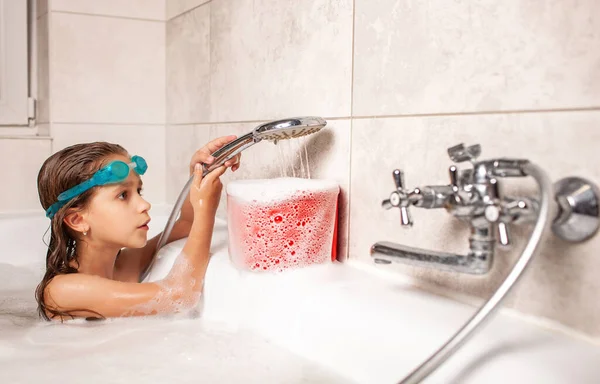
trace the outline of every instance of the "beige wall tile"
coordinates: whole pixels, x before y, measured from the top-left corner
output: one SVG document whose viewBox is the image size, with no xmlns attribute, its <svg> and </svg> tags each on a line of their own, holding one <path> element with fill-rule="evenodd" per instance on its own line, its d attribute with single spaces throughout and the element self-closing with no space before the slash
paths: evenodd
<svg viewBox="0 0 600 384">
<path fill-rule="evenodd" d="M 154 22 L 60 13 L 53 13 L 50 34 L 50 61 L 52 92 L 51 105 L 53 122 L 138 123 L 165 123 L 165 29 L 164 24 Z"/>
<path fill-rule="evenodd" d="M 126 17 L 165 21 L 165 0 L 104 0 L 100 1 L 96 0 L 51 0 L 51 9 L 54 11 L 62 11 L 84 13 L 99 15 Z"/>
<path fill-rule="evenodd" d="M 600 159 L 596 145 L 600 140 L 600 133 L 596 128 L 600 120 L 600 111 L 590 112 L 509 114 L 436 117 L 358 119 L 353 121 L 351 190 L 352 202 L 350 214 L 350 257 L 372 264 L 369 252 L 372 243 L 385 240 L 421 248 L 464 253 L 468 248 L 468 226 L 459 222 L 444 210 L 411 209 L 415 225 L 410 229 L 401 228 L 398 209 L 386 211 L 381 208 L 381 201 L 389 196 L 394 187 L 391 174 L 394 168 L 404 169 L 407 188 L 427 185 L 449 184 L 447 167 L 452 164 L 446 153 L 447 148 L 462 142 L 466 144 L 481 143 L 483 151 L 481 159 L 499 157 L 527 158 L 545 169 L 553 181 L 568 176 L 581 176 L 599 183 L 600 173 L 597 164 Z M 583 244 L 569 245 L 552 235 L 506 304 L 526 313 L 547 317 L 596 336 L 600 335 L 600 282 L 597 278 L 600 270 L 597 254 L 600 244 L 600 235 Z M 395 264 L 383 267 L 416 276 L 426 282 L 454 290 L 487 298 L 504 278 L 520 253 L 529 232 L 529 228 L 512 226 L 512 234 L 514 245 L 511 251 L 497 251 L 492 272 L 485 277 L 474 277 L 411 267 Z M 505 195 L 536 195 L 535 183 L 528 178 L 517 180 L 502 180 Z"/>
<path fill-rule="evenodd" d="M 167 21 L 189 10 L 199 6 L 206 3 L 211 0 L 166 0 L 166 13 Z"/>
<path fill-rule="evenodd" d="M 48 23 L 49 15 L 46 13 L 37 20 L 37 27 L 36 31 L 37 47 L 37 80 L 36 121 L 39 123 L 48 123 L 49 121 L 50 86 L 49 81 L 49 49 L 48 44 L 49 36 Z"/>
<path fill-rule="evenodd" d="M 282 118 L 295 115 L 349 116 L 350 112 L 352 32 L 352 0 L 329 1 L 323 0 L 310 0 L 299 2 L 284 2 L 276 0 L 260 0 L 252 2 L 223 1 L 211 2 L 211 120 L 216 122 L 225 121 L 249 121 Z"/>
<path fill-rule="evenodd" d="M 37 135 L 40 136 L 47 136 L 49 139 L 50 137 L 50 124 L 46 123 L 36 124 L 37 131 Z"/>
<path fill-rule="evenodd" d="M 44 161 L 51 153 L 51 138 L 38 138 L 10 139 L 4 138 L 0 140 L 0 160 L 4 165 L 12 164 L 12 166 L 7 166 L 3 167 L 2 176 L 4 186 L 0 191 L 0 212 L 13 212 L 25 210 L 39 210 L 40 215 L 44 213 L 39 201 L 37 187 L 37 175 Z"/>
<path fill-rule="evenodd" d="M 168 124 L 179 123 L 197 123 L 210 121 L 210 79 L 209 75 L 210 67 L 210 4 L 194 10 L 167 22 L 166 34 L 167 76 L 167 120 Z"/>
<path fill-rule="evenodd" d="M 138 154 L 147 160 L 149 168 L 144 177 L 144 196 L 151 204 L 161 204 L 165 202 L 165 163 L 165 127 L 161 125 L 113 125 L 91 124 L 52 124 L 52 135 L 54 139 L 52 149 L 53 153 L 70 145 L 78 143 L 98 141 L 106 141 L 121 144 L 131 155 Z"/>
<path fill-rule="evenodd" d="M 545 2 L 520 0 L 471 2 L 467 1 L 412 2 L 389 0 L 380 1 L 356 0 L 354 88 L 354 115 L 365 116 L 375 115 L 566 108 L 600 106 L 600 50 L 596 49 L 600 44 L 600 18 L 589 16 L 600 14 L 600 3 L 594 0 Z"/>
<path fill-rule="evenodd" d="M 167 126 L 166 139 L 166 173 L 167 203 L 171 204 L 175 203 L 181 191 L 189 179 L 189 166 L 193 153 L 210 141 L 210 131 L 209 126 L 181 125 L 175 126 Z"/>
</svg>

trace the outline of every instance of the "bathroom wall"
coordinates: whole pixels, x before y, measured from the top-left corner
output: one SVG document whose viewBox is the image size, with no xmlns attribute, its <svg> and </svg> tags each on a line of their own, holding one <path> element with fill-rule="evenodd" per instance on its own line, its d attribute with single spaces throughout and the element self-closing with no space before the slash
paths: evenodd
<svg viewBox="0 0 600 384">
<path fill-rule="evenodd" d="M 305 2 L 291 7 L 288 2 L 174 1 L 168 0 L 167 5 L 167 83 L 167 199 L 173 203 L 189 176 L 190 156 L 212 138 L 233 134 L 241 136 L 265 121 L 294 116 L 316 115 L 329 118 L 327 129 L 320 134 L 274 145 L 269 142 L 263 142 L 245 151 L 242 156 L 243 165 L 236 173 L 223 176 L 224 183 L 240 178 L 269 178 L 296 174 L 300 175 L 308 157 L 311 178 L 330 178 L 336 180 L 341 188 L 339 204 L 342 218 L 339 229 L 340 255 L 347 255 L 347 222 L 350 168 L 350 99 L 352 56 L 351 30 L 352 22 L 352 2 Z M 226 197 L 224 193 L 218 215 L 225 218 Z"/>
<path fill-rule="evenodd" d="M 144 179 L 146 197 L 154 204 L 164 204 L 166 195 L 165 180 L 165 27 L 166 4 L 164 0 L 97 1 L 93 0 L 36 0 L 37 48 L 37 122 L 42 128 L 36 137 L 3 138 L 0 142 L 2 157 L 7 156 L 29 166 L 21 172 L 13 171 L 16 175 L 13 181 L 19 188 L 5 192 L 9 196 L 1 199 L 0 211 L 40 210 L 35 181 L 42 162 L 52 153 L 74 143 L 105 140 L 121 144 L 132 154 L 138 154 L 146 158 L 150 168 Z"/>
<path fill-rule="evenodd" d="M 51 139 L 48 134 L 49 129 L 47 109 L 48 80 L 47 71 L 47 18 L 42 16 L 47 13 L 47 9 L 41 0 L 29 0 L 28 4 L 31 8 L 29 32 L 30 47 L 29 86 L 30 95 L 37 99 L 37 120 L 28 126 L 0 126 L 0 163 L 5 164 L 14 164 L 10 166 L 4 166 L 1 175 L 5 188 L 0 189 L 0 215 L 27 211 L 31 210 L 40 211 L 36 185 L 37 173 L 41 164 L 51 153 Z"/>
<path fill-rule="evenodd" d="M 384 211 L 380 205 L 393 189 L 392 169 L 404 169 L 408 187 L 449 182 L 447 148 L 459 143 L 483 145 L 482 158 L 504 156 L 527 158 L 542 166 L 554 181 L 572 174 L 600 182 L 597 126 L 600 122 L 600 4 L 592 0 L 547 3 L 538 1 L 418 2 L 403 0 L 308 0 L 300 2 L 211 0 L 181 1 L 167 0 L 167 198 L 173 202 L 187 178 L 187 163 L 194 150 L 218 135 L 247 133 L 260 122 L 297 115 L 321 115 L 329 121 L 328 128 L 310 140 L 283 148 L 287 163 L 306 146 L 310 153 L 310 166 L 319 169 L 312 177 L 336 178 L 343 189 L 342 222 L 345 233 L 340 245 L 350 258 L 370 263 L 369 248 L 375 241 L 387 240 L 424 248 L 460 252 L 467 251 L 468 228 L 443 211 L 412 210 L 415 225 L 410 229 L 401 228 L 398 210 Z M 506 305 L 526 314 L 551 319 L 596 338 L 600 337 L 600 281 L 599 236 L 583 244 L 571 245 L 551 236 Z M 394 265 L 380 267 L 414 277 L 417 283 L 447 292 L 487 298 L 511 269 L 528 233 L 527 228 L 512 228 L 513 248 L 499 251 L 491 274 L 480 278 Z M 280 149 L 261 143 L 243 153 L 243 168 L 227 178 L 279 176 Z M 530 179 L 504 183 L 504 194 L 535 193 L 535 186 Z"/>
<path fill-rule="evenodd" d="M 48 13 L 50 108 L 50 133 L 53 139 L 53 152 L 77 142 L 104 140 L 120 143 L 132 154 L 137 154 L 146 158 L 150 169 L 144 179 L 146 197 L 153 203 L 163 203 L 165 199 L 165 137 L 165 0 L 92 1 L 68 0 L 49 0 Z"/>
</svg>

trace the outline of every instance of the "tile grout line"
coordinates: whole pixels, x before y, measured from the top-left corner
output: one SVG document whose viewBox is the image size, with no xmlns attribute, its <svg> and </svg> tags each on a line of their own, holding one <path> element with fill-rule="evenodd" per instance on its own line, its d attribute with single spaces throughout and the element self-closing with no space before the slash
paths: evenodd
<svg viewBox="0 0 600 384">
<path fill-rule="evenodd" d="M 48 0 L 46 13 L 47 17 L 47 21 L 46 30 L 44 31 L 47 42 L 47 85 L 48 89 L 47 102 L 48 136 L 53 139 L 53 128 L 55 123 L 53 121 L 53 93 L 54 95 L 53 86 L 54 82 L 53 77 L 53 71 L 54 67 L 52 57 L 55 51 L 54 35 L 52 32 L 52 28 L 55 22 L 51 12 L 52 0 Z M 52 139 L 50 146 L 50 152 L 51 154 L 55 152 L 55 143 Z"/>
<path fill-rule="evenodd" d="M 589 107 L 559 108 L 549 109 L 532 109 L 487 111 L 457 112 L 422 113 L 402 114 L 378 115 L 374 115 L 352 116 L 347 118 L 358 119 L 367 119 L 390 118 L 402 118 L 425 117 L 466 116 L 491 115 L 527 114 L 538 113 L 550 113 L 573 112 L 600 111 L 600 106 L 591 106 Z"/>
<path fill-rule="evenodd" d="M 47 13 L 53 12 L 51 13 L 67 14 L 85 16 L 100 17 L 118 19 L 130 20 L 141 21 L 151 22 L 164 23 L 166 20 L 132 17 L 117 15 L 98 14 L 82 12 L 67 11 L 61 10 L 54 10 Z"/>
<path fill-rule="evenodd" d="M 168 127 L 170 122 L 169 116 L 168 89 L 168 48 L 168 24 L 169 20 L 167 20 L 167 0 L 164 3 L 164 25 L 163 29 L 164 35 L 163 51 L 164 57 L 164 85 L 163 93 L 164 99 L 163 110 L 164 116 L 163 135 L 163 146 L 165 173 L 163 177 L 163 181 L 164 187 L 163 191 L 164 195 L 163 200 L 166 203 L 169 199 L 169 185 L 167 175 L 167 170 L 169 167 L 168 135 L 169 131 Z"/>
<path fill-rule="evenodd" d="M 210 4 L 208 11 L 209 15 L 208 16 L 208 65 L 209 63 L 208 72 L 208 114 L 209 118 L 212 117 L 212 58 L 213 36 L 212 19 L 213 21 L 213 8 Z M 212 2 L 210 1 L 204 4 L 209 4 Z"/>
<path fill-rule="evenodd" d="M 151 123 L 129 122 L 69 122 L 53 121 L 52 124 L 73 125 L 96 125 L 119 126 L 165 126 L 167 122 L 161 123 Z"/>
<path fill-rule="evenodd" d="M 186 14 L 191 12 L 201 7 L 211 3 L 213 1 L 211 0 L 210 0 L 206 2 L 195 6 L 178 14 L 171 17 L 172 18 L 167 18 L 166 14 L 166 10 L 165 13 L 165 21 L 167 22 Z"/>
<path fill-rule="evenodd" d="M 353 0 L 352 7 L 352 25 L 351 48 L 351 89 L 350 112 L 350 116 L 354 116 L 354 75 L 355 67 L 354 69 L 355 62 L 354 57 L 355 59 L 355 30 L 356 8 L 356 0 Z"/>
<path fill-rule="evenodd" d="M 347 228 L 346 229 L 346 253 L 343 257 L 344 261 L 350 258 L 350 241 L 351 225 L 350 221 L 352 202 L 351 194 L 352 188 L 352 147 L 353 131 L 354 119 L 350 118 L 349 144 L 348 153 L 348 189 L 347 193 L 348 205 L 346 215 Z M 353 116 L 354 112 L 354 82 L 355 60 L 355 35 L 356 13 L 356 0 L 353 0 L 352 7 L 352 32 L 351 45 L 352 43 L 351 52 L 351 92 L 350 115 Z M 337 219 L 339 221 L 339 215 Z"/>
<path fill-rule="evenodd" d="M 33 135 L 16 135 L 12 134 L 14 135 L 0 135 L 0 140 L 43 140 L 41 141 L 48 140 L 53 140 L 53 138 L 49 136 Z"/>
<path fill-rule="evenodd" d="M 353 120 L 372 119 L 403 118 L 428 117 L 445 117 L 454 116 L 458 117 L 465 116 L 476 116 L 499 115 L 522 114 L 545 113 L 592 112 L 600 111 L 600 106 L 598 107 L 568 108 L 560 109 L 519 110 L 493 111 L 469 112 L 428 113 L 420 114 L 407 114 L 385 115 L 344 116 L 329 117 L 325 117 L 326 120 L 345 120 L 349 119 Z M 265 118 L 267 119 L 247 120 L 215 121 L 196 122 L 176 123 L 170 124 L 174 126 L 180 125 L 182 126 L 189 125 L 206 125 L 210 124 L 214 125 L 223 124 L 258 123 L 277 119 L 274 118 Z"/>
</svg>

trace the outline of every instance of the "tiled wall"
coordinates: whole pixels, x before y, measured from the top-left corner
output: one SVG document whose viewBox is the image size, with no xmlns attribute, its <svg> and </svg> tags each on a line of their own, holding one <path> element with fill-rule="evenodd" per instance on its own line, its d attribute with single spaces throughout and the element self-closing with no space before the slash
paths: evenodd
<svg viewBox="0 0 600 384">
<path fill-rule="evenodd" d="M 146 158 L 149 164 L 149 170 L 145 179 L 145 196 L 153 203 L 162 203 L 165 199 L 165 143 L 164 139 L 165 103 L 165 0 L 112 0 L 108 1 L 50 0 L 48 10 L 50 109 L 51 134 L 55 151 L 77 142 L 104 140 L 121 143 L 131 154 L 138 154 Z"/>
<path fill-rule="evenodd" d="M 467 228 L 442 211 L 413 210 L 415 225 L 409 230 L 400 228 L 398 211 L 383 211 L 379 204 L 393 189 L 391 170 L 402 167 L 409 187 L 448 182 L 446 148 L 461 142 L 483 144 L 483 157 L 510 156 L 529 158 L 547 170 L 553 180 L 573 174 L 600 182 L 597 128 L 600 118 L 600 4 L 594 0 L 553 2 L 515 0 L 468 2 L 385 0 L 308 0 L 296 3 L 273 0 L 243 0 L 181 1 L 167 0 L 167 198 L 173 201 L 187 178 L 187 163 L 192 152 L 208 140 L 220 135 L 246 133 L 262 121 L 297 115 L 319 115 L 328 119 L 328 128 L 307 143 L 291 144 L 284 151 L 303 151 L 302 145 L 309 145 L 311 166 L 321 170 L 314 177 L 339 179 L 344 195 L 343 216 L 350 216 L 348 234 L 341 240 L 350 257 L 370 264 L 369 248 L 375 241 L 388 240 L 425 248 L 461 252 L 467 251 Z M 600 248 L 600 236 L 580 245 L 568 245 L 552 236 L 506 304 L 523 312 L 552 319 L 600 338 L 600 259 L 594 256 Z M 512 266 L 528 232 L 522 228 L 513 229 L 514 249 L 498 252 L 493 271 L 487 277 L 473 277 L 393 265 L 385 267 L 456 292 L 488 297 Z M 227 177 L 278 177 L 279 149 L 262 143 L 244 152 L 242 170 Z M 505 192 L 535 193 L 531 179 L 510 183 Z"/>
<path fill-rule="evenodd" d="M 165 0 L 37 0 L 37 63 L 38 69 L 37 122 L 42 126 L 41 137 L 13 139 L 9 142 L 2 139 L 0 145 L 7 146 L 10 152 L 0 152 L 3 156 L 13 154 L 31 166 L 14 182 L 22 186 L 21 190 L 34 190 L 32 194 L 13 199 L 1 198 L 0 211 L 39 209 L 35 181 L 37 173 L 44 159 L 54 152 L 74 143 L 105 140 L 120 143 L 131 153 L 145 156 L 150 167 L 145 180 L 146 197 L 153 203 L 165 203 L 165 181 Z M 32 158 L 29 151 L 32 145 L 40 147 Z"/>
<path fill-rule="evenodd" d="M 210 139 L 230 134 L 243 135 L 265 121 L 294 116 L 315 115 L 339 118 L 329 120 L 327 130 L 316 136 L 278 144 L 283 150 L 268 142 L 258 144 L 243 153 L 243 167 L 235 174 L 225 175 L 224 182 L 240 178 L 267 178 L 281 176 L 281 164 L 286 163 L 290 176 L 294 166 L 300 169 L 305 147 L 310 161 L 309 167 L 312 178 L 332 178 L 338 181 L 342 190 L 340 201 L 343 219 L 340 228 L 340 254 L 347 254 L 347 222 L 349 183 L 350 135 L 351 56 L 352 2 L 308 1 L 292 6 L 287 1 L 256 2 L 204 1 L 186 2 L 168 0 L 167 9 L 177 9 L 180 13 L 167 21 L 167 199 L 173 203 L 188 178 L 188 162 L 192 154 Z M 225 218 L 225 193 L 218 214 Z"/>
</svg>

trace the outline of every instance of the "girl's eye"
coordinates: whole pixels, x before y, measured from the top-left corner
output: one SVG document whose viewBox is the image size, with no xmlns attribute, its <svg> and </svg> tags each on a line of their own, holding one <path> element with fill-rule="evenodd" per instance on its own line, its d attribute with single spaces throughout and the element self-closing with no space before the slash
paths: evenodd
<svg viewBox="0 0 600 384">
<path fill-rule="evenodd" d="M 127 198 L 127 191 L 124 191 L 120 194 L 119 194 L 118 198 L 124 200 Z"/>
<path fill-rule="evenodd" d="M 143 194 L 143 189 L 142 188 L 138 188 L 137 191 L 140 196 Z"/>
</svg>

